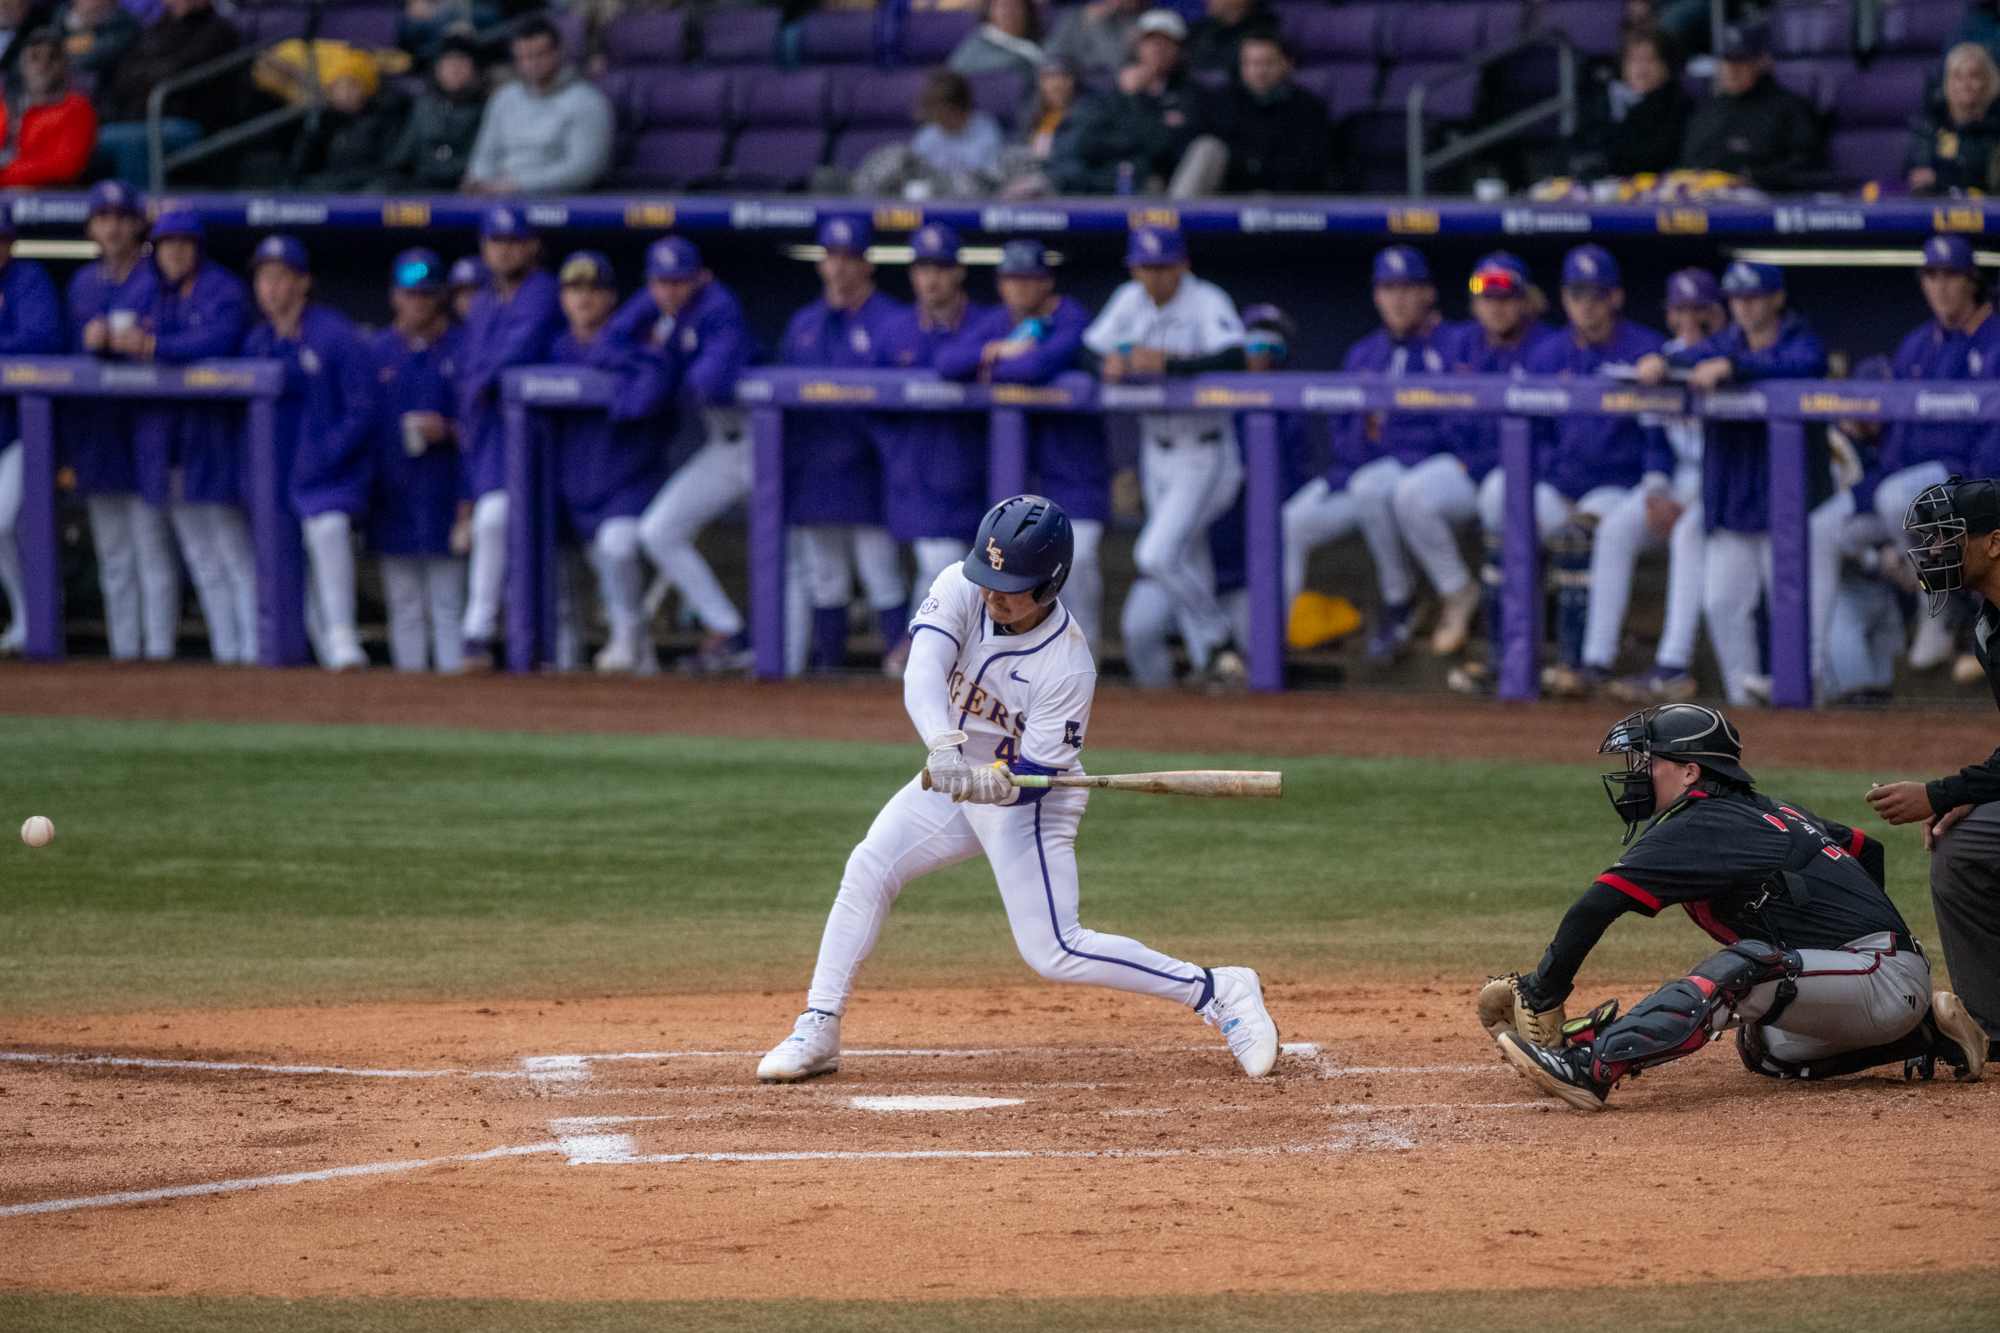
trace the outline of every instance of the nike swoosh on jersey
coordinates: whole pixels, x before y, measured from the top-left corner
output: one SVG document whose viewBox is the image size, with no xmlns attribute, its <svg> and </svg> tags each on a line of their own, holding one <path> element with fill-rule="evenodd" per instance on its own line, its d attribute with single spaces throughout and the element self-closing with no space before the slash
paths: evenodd
<svg viewBox="0 0 2000 1333">
<path fill-rule="evenodd" d="M 1025 678 L 1020 676 L 1015 672 L 1009 669 L 1008 674 L 1009 678 L 1020 683 L 1026 684 L 1031 683 Z"/>
</svg>

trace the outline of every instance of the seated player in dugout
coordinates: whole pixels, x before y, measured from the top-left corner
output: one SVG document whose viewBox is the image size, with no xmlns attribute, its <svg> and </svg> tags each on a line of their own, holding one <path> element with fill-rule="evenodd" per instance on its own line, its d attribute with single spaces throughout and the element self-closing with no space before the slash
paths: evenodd
<svg viewBox="0 0 2000 1333">
<path fill-rule="evenodd" d="M 1643 836 L 1572 905 L 1534 973 L 1496 978 L 1479 993 L 1479 1017 L 1507 1059 L 1532 1085 L 1580 1110 L 1601 1111 L 1614 1086 L 1629 1074 L 1691 1054 L 1732 1026 L 1745 1069 L 1770 1077 L 1818 1080 L 1892 1064 L 1928 1079 L 1942 1060 L 1963 1083 L 1981 1077 L 1989 1041 L 1954 993 L 1931 991 L 1931 964 L 1884 891 L 1884 848 L 1871 837 L 1759 794 L 1741 762 L 1741 737 L 1719 711 L 1676 702 L 1634 713 L 1613 727 L 1599 753 L 1626 755 L 1626 770 L 1604 775 L 1607 792 L 1627 828 L 1627 839 L 1650 816 Z M 1621 1016 L 1615 999 L 1572 1022 L 1564 1006 L 1579 966 L 1607 929 L 1628 911 L 1652 916 L 1675 903 L 1725 947 Z"/>
</svg>

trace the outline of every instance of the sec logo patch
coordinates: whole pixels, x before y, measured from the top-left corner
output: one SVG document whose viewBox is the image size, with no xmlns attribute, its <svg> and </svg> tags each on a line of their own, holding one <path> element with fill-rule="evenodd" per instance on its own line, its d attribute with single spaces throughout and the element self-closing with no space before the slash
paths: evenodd
<svg viewBox="0 0 2000 1333">
<path fill-rule="evenodd" d="M 929 597 L 919 607 L 918 614 L 923 615 L 935 612 L 939 606 L 938 598 Z"/>
</svg>

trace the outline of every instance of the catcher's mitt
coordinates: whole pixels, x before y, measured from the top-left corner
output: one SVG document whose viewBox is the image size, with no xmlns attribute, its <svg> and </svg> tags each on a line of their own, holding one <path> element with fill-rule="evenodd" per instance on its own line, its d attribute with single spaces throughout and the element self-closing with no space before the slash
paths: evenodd
<svg viewBox="0 0 2000 1333">
<path fill-rule="evenodd" d="M 1563 1003 L 1559 1001 L 1549 1008 L 1536 1010 L 1522 993 L 1522 979 L 1517 973 L 1489 980 L 1480 992 L 1477 1001 L 1478 1018 L 1485 1029 L 1496 1041 L 1503 1032 L 1512 1031 L 1537 1046 L 1560 1048 L 1564 1043 L 1562 1028 L 1566 1018 Z"/>
</svg>

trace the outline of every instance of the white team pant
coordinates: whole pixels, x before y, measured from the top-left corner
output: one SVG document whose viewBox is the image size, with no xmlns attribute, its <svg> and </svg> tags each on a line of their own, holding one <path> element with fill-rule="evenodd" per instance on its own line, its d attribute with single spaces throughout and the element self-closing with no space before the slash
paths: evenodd
<svg viewBox="0 0 2000 1333">
<path fill-rule="evenodd" d="M 1207 980 L 1203 969 L 1159 953 L 1133 940 L 1086 930 L 1078 921 L 1079 888 L 1073 841 L 1089 794 L 1079 789 L 1053 789 L 1040 802 L 1006 807 L 955 803 L 945 794 L 922 790 L 920 778 L 913 778 L 888 801 L 849 858 L 827 922 L 807 1003 L 812 1009 L 843 1015 L 856 973 L 873 948 L 894 901 L 909 881 L 985 852 L 991 864 L 1016 943 L 1024 960 L 1043 977 L 1159 996 L 1191 1007 L 1200 999 Z"/>
<path fill-rule="evenodd" d="M 897 546 L 884 528 L 877 526 L 844 525 L 836 526 L 809 526 L 798 529 L 806 555 L 807 579 L 813 608 L 846 607 L 851 600 L 853 581 L 857 572 L 870 607 L 880 612 L 904 604 L 907 594 Z"/>
<path fill-rule="evenodd" d="M 1689 664 L 1699 623 L 1704 586 L 1703 559 L 1706 543 L 1697 475 L 1694 497 L 1674 492 L 1662 492 L 1682 501 L 1684 509 L 1664 543 L 1652 534 L 1646 523 L 1648 493 L 1643 486 L 1635 487 L 1603 516 L 1594 532 L 1588 610 L 1582 658 L 1583 664 L 1609 670 L 1615 662 L 1623 619 L 1628 608 L 1634 568 L 1641 552 L 1666 545 L 1670 553 L 1666 616 L 1656 658 L 1659 665 L 1685 669 Z"/>
<path fill-rule="evenodd" d="M 507 546 L 509 495 L 504 490 L 485 493 L 477 498 L 472 515 L 468 589 L 462 632 L 464 641 L 489 643 L 496 635 L 505 579 Z"/>
<path fill-rule="evenodd" d="M 1534 491 L 1534 505 L 1539 538 L 1544 542 L 1577 513 L 1596 515 L 1600 520 L 1628 495 L 1625 487 L 1607 486 L 1592 488 L 1572 505 L 1551 483 L 1537 482 Z M 1483 531 L 1498 534 L 1504 527 L 1505 499 L 1505 470 L 1496 467 L 1480 484 L 1478 496 L 1478 509 Z"/>
<path fill-rule="evenodd" d="M 219 664 L 254 664 L 258 659 L 257 583 L 254 553 L 242 511 L 228 504 L 170 504 L 169 514 L 209 632 L 212 657 Z M 178 492 L 178 472 L 173 489 Z"/>
<path fill-rule="evenodd" d="M 305 607 L 306 625 L 316 658 L 324 667 L 335 668 L 367 662 L 359 646 L 355 622 L 355 563 L 350 517 L 344 512 L 333 511 L 302 519 L 301 529 L 308 560 Z"/>
<path fill-rule="evenodd" d="M 110 652 L 114 660 L 134 660 L 143 655 L 150 660 L 170 660 L 174 654 L 180 607 L 180 569 L 167 516 L 134 493 L 89 495 L 87 503 L 104 605 Z"/>
<path fill-rule="evenodd" d="M 1243 468 L 1231 429 L 1226 425 L 1169 418 L 1143 420 L 1140 468 L 1147 518 L 1135 542 L 1134 561 L 1140 576 L 1160 582 L 1190 633 L 1185 645 L 1197 668 L 1205 666 L 1211 649 L 1229 640 L 1230 628 L 1216 602 L 1207 528 L 1233 505 L 1243 482 Z M 1219 441 L 1202 441 L 1220 429 Z"/>
<path fill-rule="evenodd" d="M 1457 528 L 1476 519 L 1478 491 L 1459 459 L 1452 454 L 1437 454 L 1402 472 L 1394 487 L 1393 502 L 1395 520 L 1403 542 L 1421 565 L 1438 595 L 1450 597 L 1472 581 L 1457 540 Z"/>
<path fill-rule="evenodd" d="M 1947 482 L 1950 475 L 1944 463 L 1933 461 L 1911 466 L 1885 476 L 1878 485 L 1875 495 L 1875 510 L 1888 534 L 1896 537 L 1903 548 L 1917 544 L 1902 526 L 1910 504 L 1926 487 Z M 1929 665 L 1942 661 L 1950 654 L 1955 619 L 1948 608 L 1935 617 L 1924 614 L 1918 615 L 1909 653 L 1913 662 Z"/>
<path fill-rule="evenodd" d="M 645 576 L 640 557 L 640 518 L 618 517 L 602 521 L 585 555 L 598 577 L 599 588 L 609 628 L 611 646 L 626 648 L 635 656 L 638 674 L 652 674 L 657 668 L 657 659 L 642 606 Z"/>
<path fill-rule="evenodd" d="M 1162 585 L 1150 579 L 1139 579 L 1131 586 L 1121 612 L 1121 636 L 1127 663 L 1135 685 L 1147 689 L 1170 688 L 1175 682 L 1174 663 L 1169 641 L 1175 632 L 1186 634 Z M 1218 603 L 1232 625 L 1239 642 L 1248 642 L 1249 603 L 1246 591 L 1238 589 L 1218 596 Z"/>
<path fill-rule="evenodd" d="M 1932 973 L 1923 955 L 1900 950 L 1887 932 L 1852 940 L 1838 949 L 1800 949 L 1803 967 L 1797 982 L 1798 993 L 1773 1025 L 1762 1030 L 1766 1048 L 1778 1061 L 1801 1063 L 1894 1042 L 1915 1028 L 1931 1005 Z M 1779 983 L 1773 980 L 1753 989 L 1736 1012 L 1741 1020 L 1755 1022 L 1773 1005 Z"/>
<path fill-rule="evenodd" d="M 1889 689 L 1893 683 L 1894 659 L 1903 647 L 1904 628 L 1902 611 L 1892 590 L 1878 578 L 1842 577 L 1830 623 L 1825 690 L 1832 697 L 1860 689 Z"/>
<path fill-rule="evenodd" d="M 909 599 L 912 606 L 919 604 L 927 594 L 932 582 L 945 568 L 962 563 L 970 549 L 967 542 L 952 538 L 920 538 L 911 542 L 916 569 L 912 595 Z"/>
<path fill-rule="evenodd" d="M 1072 519 L 1073 545 L 1072 571 L 1062 590 L 1062 600 L 1095 658 L 1100 640 L 1103 594 L 1102 570 L 1099 561 L 1099 550 L 1104 526 L 1102 521 Z"/>
<path fill-rule="evenodd" d="M 462 630 L 465 596 L 466 561 L 452 557 L 383 557 L 381 561 L 392 663 L 398 672 L 423 672 L 429 660 L 440 673 L 456 672 L 461 664 Z"/>
<path fill-rule="evenodd" d="M 1402 606 L 1411 600 L 1413 593 L 1395 517 L 1394 494 L 1405 469 L 1395 459 L 1385 458 L 1372 461 L 1353 472 L 1345 489 L 1335 492 L 1324 477 L 1314 478 L 1283 505 L 1284 574 L 1287 606 L 1304 586 L 1307 562 L 1312 549 L 1347 535 L 1359 527 L 1375 563 L 1382 600 L 1387 605 Z"/>
<path fill-rule="evenodd" d="M 24 447 L 19 440 L 0 449 L 0 585 L 10 616 L 6 631 L 0 634 L 0 650 L 18 650 L 26 644 L 26 616 L 25 593 L 17 533 L 18 520 L 23 500 Z"/>
<path fill-rule="evenodd" d="M 1756 605 L 1772 588 L 1772 555 L 1769 534 L 1746 534 L 1717 529 L 1707 537 L 1704 606 L 1712 644 L 1731 705 L 1744 706 L 1750 702 L 1744 679 L 1759 673 L 1759 655 L 1755 624 Z M 1832 615 L 1838 592 L 1841 532 L 1853 506 L 1852 493 L 1842 490 L 1811 512 L 1809 519 L 1810 616 L 1812 674 L 1816 683 L 1825 676 Z"/>
<path fill-rule="evenodd" d="M 733 438 L 711 432 L 708 440 L 666 483 L 639 520 L 639 537 L 653 563 L 679 591 L 707 631 L 732 636 L 744 631 L 744 620 L 693 543 L 702 528 L 749 495 L 752 480 L 751 443 L 744 432 Z"/>
</svg>

